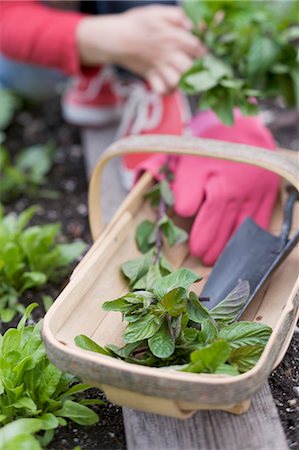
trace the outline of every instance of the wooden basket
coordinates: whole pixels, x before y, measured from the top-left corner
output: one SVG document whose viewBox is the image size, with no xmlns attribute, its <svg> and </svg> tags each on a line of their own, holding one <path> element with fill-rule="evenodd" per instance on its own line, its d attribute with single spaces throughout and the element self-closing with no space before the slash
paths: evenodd
<svg viewBox="0 0 299 450">
<path fill-rule="evenodd" d="M 128 291 L 127 285 L 120 273 L 120 263 L 139 255 L 134 239 L 136 227 L 144 218 L 154 218 L 153 212 L 144 200 L 143 193 L 154 183 L 149 173 L 144 174 L 122 204 L 106 228 L 103 227 L 100 203 L 100 183 L 104 167 L 108 160 L 126 153 L 151 152 L 199 155 L 248 163 L 268 169 L 280 175 L 299 190 L 298 168 L 294 162 L 295 152 L 284 150 L 273 152 L 244 145 L 227 143 L 205 139 L 163 136 L 125 138 L 111 145 L 96 166 L 90 183 L 89 198 L 90 225 L 95 242 L 75 270 L 68 284 L 45 316 L 43 328 L 43 336 L 49 358 L 62 370 L 78 375 L 86 382 L 101 388 L 113 403 L 160 414 L 182 418 L 190 417 L 197 409 L 217 409 L 238 413 L 245 412 L 249 407 L 250 399 L 264 383 L 272 370 L 281 360 L 289 345 L 298 316 L 299 297 L 298 293 L 299 283 L 298 273 L 299 261 L 297 246 L 273 276 L 266 289 L 255 298 L 243 315 L 242 319 L 263 322 L 273 327 L 273 332 L 259 361 L 254 368 L 246 373 L 236 376 L 167 372 L 159 369 L 131 364 L 106 356 L 83 350 L 75 346 L 74 337 L 84 333 L 103 346 L 109 343 L 123 345 L 122 332 L 126 326 L 119 313 L 102 311 L 101 305 L 104 301 L 117 298 Z M 175 267 L 185 266 L 202 275 L 208 275 L 209 269 L 201 265 L 200 261 L 188 254 L 188 244 L 182 244 L 172 249 L 166 249 L 166 255 Z M 282 188 L 282 194 L 278 200 L 271 223 L 271 231 L 278 234 L 282 220 L 282 198 L 285 194 Z M 199 293 L 205 281 L 194 288 Z M 293 214 L 298 218 L 298 204 Z M 294 229 L 299 226 L 295 222 Z"/>
</svg>

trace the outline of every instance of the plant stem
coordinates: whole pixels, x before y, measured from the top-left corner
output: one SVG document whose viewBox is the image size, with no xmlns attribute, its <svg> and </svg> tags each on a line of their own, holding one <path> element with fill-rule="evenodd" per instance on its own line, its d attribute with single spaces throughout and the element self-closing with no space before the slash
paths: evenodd
<svg viewBox="0 0 299 450">
<path fill-rule="evenodd" d="M 156 238 L 156 248 L 157 252 L 154 259 L 154 264 L 158 263 L 161 257 L 161 252 L 163 244 L 163 242 L 162 235 L 163 235 L 162 231 L 161 226 L 158 225 L 157 229 Z M 166 213 L 167 206 L 164 200 L 161 195 L 158 209 L 157 218 L 157 219 L 158 224 L 160 220 Z M 172 155 L 168 155 L 166 160 L 164 174 L 165 172 L 165 178 L 168 182 L 171 181 L 171 178 L 173 174 L 170 168 L 171 160 L 172 159 Z"/>
<path fill-rule="evenodd" d="M 161 252 L 163 244 L 162 233 L 162 229 L 160 225 L 157 226 L 156 241 L 156 250 L 157 250 L 154 261 L 154 264 L 158 263 L 161 257 Z M 157 222 L 159 222 L 162 218 L 166 212 L 166 205 L 163 199 L 164 198 L 160 198 L 159 206 L 157 216 Z"/>
</svg>

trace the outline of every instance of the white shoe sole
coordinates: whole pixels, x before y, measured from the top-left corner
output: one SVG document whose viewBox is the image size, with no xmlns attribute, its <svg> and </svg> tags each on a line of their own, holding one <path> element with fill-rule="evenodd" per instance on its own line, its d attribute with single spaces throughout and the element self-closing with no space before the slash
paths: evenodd
<svg viewBox="0 0 299 450">
<path fill-rule="evenodd" d="M 75 125 L 84 126 L 105 126 L 119 121 L 122 114 L 123 108 L 119 106 L 108 107 L 98 108 L 85 107 L 77 105 L 71 105 L 66 103 L 62 103 L 62 114 L 64 119 L 68 122 Z"/>
</svg>

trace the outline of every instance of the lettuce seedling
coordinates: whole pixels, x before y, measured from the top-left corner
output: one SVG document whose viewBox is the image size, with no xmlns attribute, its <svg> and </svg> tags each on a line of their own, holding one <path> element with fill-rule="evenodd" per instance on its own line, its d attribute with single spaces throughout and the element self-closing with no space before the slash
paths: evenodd
<svg viewBox="0 0 299 450">
<path fill-rule="evenodd" d="M 65 374 L 52 364 L 47 357 L 41 335 L 42 320 L 35 325 L 26 325 L 26 321 L 37 304 L 31 304 L 26 310 L 16 329 L 11 327 L 0 339 L 0 449 L 19 448 L 20 442 L 27 442 L 27 448 L 34 449 L 40 449 L 48 444 L 54 436 L 55 429 L 61 426 L 65 426 L 71 420 L 80 425 L 92 425 L 98 422 L 99 418 L 97 414 L 86 405 L 84 399 L 77 399 L 75 395 L 90 388 L 87 384 L 77 383 L 77 379 L 73 375 Z M 101 400 L 88 400 L 88 404 L 103 404 Z"/>
<path fill-rule="evenodd" d="M 25 193 L 27 197 L 33 197 L 41 186 L 47 181 L 46 176 L 51 169 L 53 165 L 56 148 L 53 143 L 49 142 L 47 144 L 41 145 L 36 145 L 22 150 L 12 163 L 8 150 L 4 146 L 0 146 L 0 171 L 1 175 L 0 194 L 1 203 L 5 203 L 14 200 Z M 39 195 L 47 196 L 52 195 L 54 191 L 48 191 L 39 191 Z"/>
<path fill-rule="evenodd" d="M 79 257 L 86 247 L 86 244 L 79 240 L 70 244 L 61 244 L 57 243 L 57 239 L 60 229 L 59 223 L 35 226 L 28 226 L 29 222 L 35 214 L 37 207 L 32 207 L 27 209 L 19 215 L 13 214 L 4 215 L 4 210 L 0 206 L 0 320 L 4 322 L 10 322 L 17 312 L 24 313 L 24 306 L 19 302 L 19 296 L 29 289 L 43 286 L 50 281 L 56 282 L 62 279 L 66 275 L 69 264 Z"/>
</svg>

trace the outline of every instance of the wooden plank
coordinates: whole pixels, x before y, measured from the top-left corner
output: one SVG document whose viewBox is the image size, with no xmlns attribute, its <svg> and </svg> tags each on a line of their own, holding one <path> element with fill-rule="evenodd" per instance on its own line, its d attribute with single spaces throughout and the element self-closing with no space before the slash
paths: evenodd
<svg viewBox="0 0 299 450">
<path fill-rule="evenodd" d="M 285 437 L 279 418 L 268 384 L 265 384 L 262 390 L 253 398 L 251 407 L 248 412 L 240 416 L 218 411 L 200 411 L 186 421 L 142 412 L 123 407 L 126 438 L 128 450 L 239 450 L 284 450 L 288 449 Z M 118 161 L 112 161 L 107 168 L 104 178 L 104 193 L 103 206 L 105 219 L 109 220 L 116 208 L 126 196 L 126 192 L 122 189 L 119 174 L 119 165 Z M 115 129 L 104 130 L 82 130 L 82 139 L 88 177 L 100 155 L 113 139 Z"/>
<path fill-rule="evenodd" d="M 112 126 L 106 129 L 83 129 L 81 133 L 82 142 L 84 151 L 85 167 L 88 179 L 99 158 L 103 152 L 111 143 L 114 139 L 117 128 L 116 126 Z M 104 174 L 103 182 L 105 191 L 102 205 L 105 224 L 109 221 L 118 207 L 127 195 L 127 193 L 122 187 L 120 179 L 120 160 L 115 159 L 108 163 L 108 164 Z"/>
<path fill-rule="evenodd" d="M 288 448 L 278 414 L 267 382 L 253 399 L 251 407 L 248 412 L 239 416 L 219 411 L 200 411 L 188 420 L 182 420 L 146 413 L 123 407 L 123 412 L 127 446 L 127 450 L 271 450 L 284 450 Z"/>
</svg>

